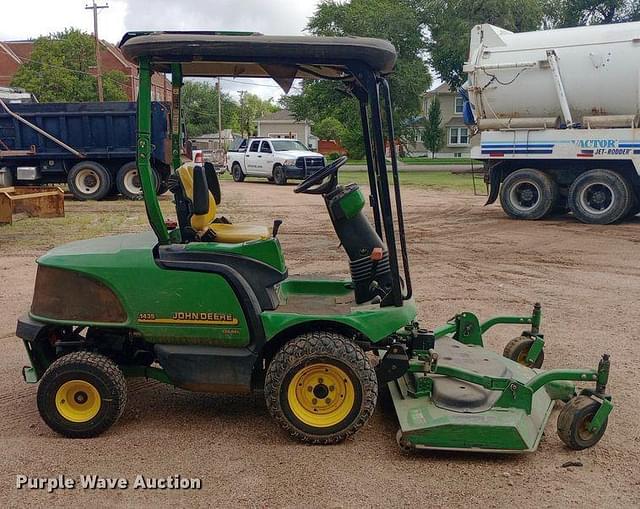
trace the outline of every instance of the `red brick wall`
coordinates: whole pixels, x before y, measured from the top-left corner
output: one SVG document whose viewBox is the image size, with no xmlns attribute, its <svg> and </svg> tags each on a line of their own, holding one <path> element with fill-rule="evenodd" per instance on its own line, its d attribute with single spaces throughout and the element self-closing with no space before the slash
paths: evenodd
<svg viewBox="0 0 640 509">
<path fill-rule="evenodd" d="M 13 78 L 19 67 L 19 64 L 10 56 L 0 48 L 0 86 L 9 86 Z"/>
</svg>

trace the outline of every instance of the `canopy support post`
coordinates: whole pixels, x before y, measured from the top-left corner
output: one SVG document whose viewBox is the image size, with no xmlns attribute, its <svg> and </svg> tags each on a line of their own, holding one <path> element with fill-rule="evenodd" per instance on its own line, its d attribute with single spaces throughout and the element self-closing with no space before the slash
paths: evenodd
<svg viewBox="0 0 640 509">
<path fill-rule="evenodd" d="M 172 84 L 172 105 L 171 109 L 172 129 L 172 164 L 174 171 L 181 166 L 181 149 L 182 145 L 181 134 L 181 95 L 183 80 L 181 65 L 178 63 L 171 64 Z"/>
<path fill-rule="evenodd" d="M 151 71 L 149 58 L 141 58 L 139 62 L 139 90 L 137 102 L 137 129 L 138 133 L 137 146 L 137 166 L 142 187 L 146 211 L 149 222 L 158 239 L 160 244 L 170 244 L 169 236 L 159 204 L 156 192 L 156 184 L 151 165 L 151 153 L 152 149 L 151 136 Z"/>
</svg>

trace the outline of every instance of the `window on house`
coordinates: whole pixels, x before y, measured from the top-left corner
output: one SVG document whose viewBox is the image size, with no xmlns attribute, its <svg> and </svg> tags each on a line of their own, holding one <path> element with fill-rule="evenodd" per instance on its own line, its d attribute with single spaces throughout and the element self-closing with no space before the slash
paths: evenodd
<svg viewBox="0 0 640 509">
<path fill-rule="evenodd" d="M 450 127 L 449 130 L 449 145 L 469 145 L 469 138 L 468 129 L 465 127 Z"/>
<path fill-rule="evenodd" d="M 463 112 L 463 98 L 459 96 L 458 95 L 455 99 L 454 113 L 458 114 L 462 114 Z"/>
</svg>

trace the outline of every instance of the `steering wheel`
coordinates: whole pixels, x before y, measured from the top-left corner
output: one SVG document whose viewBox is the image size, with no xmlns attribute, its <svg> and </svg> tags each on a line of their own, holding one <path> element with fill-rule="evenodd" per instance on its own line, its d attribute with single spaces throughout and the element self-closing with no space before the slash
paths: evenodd
<svg viewBox="0 0 640 509">
<path fill-rule="evenodd" d="M 322 169 L 309 176 L 294 189 L 295 193 L 319 194 L 323 194 L 337 185 L 337 172 L 347 161 L 347 156 L 341 156 L 332 163 L 326 166 Z M 320 185 L 324 180 L 330 177 L 330 180 L 324 184 Z M 319 186 L 314 189 L 311 188 L 314 186 Z"/>
</svg>

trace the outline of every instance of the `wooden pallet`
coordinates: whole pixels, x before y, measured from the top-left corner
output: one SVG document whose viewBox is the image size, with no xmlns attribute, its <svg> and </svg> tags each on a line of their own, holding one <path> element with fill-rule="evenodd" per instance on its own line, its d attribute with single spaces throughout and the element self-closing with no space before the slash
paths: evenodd
<svg viewBox="0 0 640 509">
<path fill-rule="evenodd" d="M 14 219 L 14 215 L 23 214 L 30 217 L 42 217 L 46 218 L 55 217 L 64 217 L 64 193 L 60 187 L 10 187 L 0 188 L 0 224 L 12 224 Z"/>
</svg>

